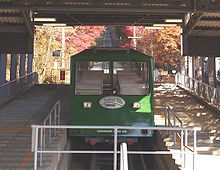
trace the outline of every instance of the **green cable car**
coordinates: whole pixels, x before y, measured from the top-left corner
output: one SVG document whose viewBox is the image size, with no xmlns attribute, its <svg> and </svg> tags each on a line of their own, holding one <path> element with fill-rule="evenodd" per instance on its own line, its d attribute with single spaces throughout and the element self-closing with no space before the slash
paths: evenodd
<svg viewBox="0 0 220 170">
<path fill-rule="evenodd" d="M 132 49 L 124 48 L 92 48 L 83 51 L 71 57 L 71 86 L 70 105 L 71 109 L 70 122 L 71 125 L 100 126 L 133 126 L 150 127 L 154 126 L 153 97 L 153 58 Z M 96 142 L 101 141 L 103 137 L 113 136 L 114 132 L 108 129 L 78 129 L 69 131 L 69 136 L 75 136 L 96 137 Z M 152 131 L 148 130 L 118 130 L 118 136 L 131 137 L 148 137 L 152 136 Z"/>
</svg>

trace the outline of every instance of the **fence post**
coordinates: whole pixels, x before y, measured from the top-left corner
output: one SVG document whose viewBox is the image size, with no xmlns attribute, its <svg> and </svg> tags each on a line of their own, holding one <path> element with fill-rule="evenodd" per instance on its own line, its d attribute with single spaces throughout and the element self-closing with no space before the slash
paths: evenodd
<svg viewBox="0 0 220 170">
<path fill-rule="evenodd" d="M 174 144 L 176 144 L 176 131 L 174 129 Z M 174 127 L 176 127 L 176 117 L 174 115 Z"/>
<path fill-rule="evenodd" d="M 60 100 L 58 103 L 58 125 L 60 125 L 60 111 L 61 113 L 60 106 Z"/>
<path fill-rule="evenodd" d="M 185 130 L 185 143 L 184 152 L 185 150 L 184 157 L 184 168 L 186 168 L 186 150 L 187 152 L 186 148 L 188 144 L 188 132 L 189 131 Z"/>
<path fill-rule="evenodd" d="M 41 128 L 40 131 L 40 151 L 44 150 L 43 149 L 43 128 Z M 40 153 L 40 166 L 42 166 L 42 161 L 43 155 L 44 154 Z"/>
<path fill-rule="evenodd" d="M 49 143 L 51 143 L 51 128 L 49 130 Z M 51 126 L 51 118 L 52 120 L 51 115 L 50 113 L 49 120 L 49 125 Z"/>
<path fill-rule="evenodd" d="M 121 152 L 120 153 L 120 170 L 128 170 L 128 163 L 127 148 L 127 144 L 125 143 L 121 143 L 120 148 Z"/>
<path fill-rule="evenodd" d="M 34 128 L 35 130 L 35 141 L 34 154 L 34 170 L 37 170 L 37 158 L 38 144 L 38 127 Z"/>
<path fill-rule="evenodd" d="M 168 127 L 171 127 L 171 123 L 170 120 L 171 122 L 170 117 L 170 111 L 168 106 Z M 170 135 L 171 134 L 169 129 L 168 134 Z"/>
<path fill-rule="evenodd" d="M 165 127 L 167 127 L 167 106 L 165 105 L 164 113 L 165 112 L 164 114 L 165 116 Z"/>
<path fill-rule="evenodd" d="M 56 122 L 57 118 L 56 120 L 57 112 L 57 104 L 54 110 L 54 124 L 56 127 Z M 54 128 L 54 136 L 56 136 L 56 128 Z"/>
<path fill-rule="evenodd" d="M 117 170 L 117 130 L 119 129 L 115 128 L 114 131 L 114 165 L 113 163 L 114 170 Z"/>
<path fill-rule="evenodd" d="M 181 152 L 182 154 L 181 154 L 181 157 L 183 161 L 183 156 L 185 156 L 183 154 L 185 154 L 183 153 L 183 137 L 184 137 L 184 133 L 183 133 L 183 130 L 181 130 Z M 184 162 L 182 161 L 182 163 Z M 182 164 L 182 165 L 184 165 Z"/>
<path fill-rule="evenodd" d="M 194 139 L 193 152 L 194 150 L 193 155 L 193 170 L 195 170 L 196 164 L 196 157 L 197 151 L 196 146 L 197 148 L 196 143 L 197 138 L 196 135 L 197 131 L 195 128 L 194 133 Z"/>
</svg>

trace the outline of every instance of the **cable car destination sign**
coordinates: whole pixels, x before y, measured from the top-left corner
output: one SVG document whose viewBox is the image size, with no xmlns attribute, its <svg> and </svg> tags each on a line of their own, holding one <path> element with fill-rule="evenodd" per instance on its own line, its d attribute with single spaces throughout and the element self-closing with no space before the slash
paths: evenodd
<svg viewBox="0 0 220 170">
<path fill-rule="evenodd" d="M 109 109 L 117 109 L 122 107 L 126 104 L 125 103 L 124 99 L 120 98 L 121 97 L 112 96 L 108 96 L 106 97 L 105 97 L 100 100 L 99 99 L 99 104 L 103 107 Z"/>
</svg>

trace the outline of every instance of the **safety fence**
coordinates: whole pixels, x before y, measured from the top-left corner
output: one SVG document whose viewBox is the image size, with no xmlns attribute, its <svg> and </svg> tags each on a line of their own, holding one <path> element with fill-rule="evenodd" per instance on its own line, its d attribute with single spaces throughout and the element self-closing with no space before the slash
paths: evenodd
<svg viewBox="0 0 220 170">
<path fill-rule="evenodd" d="M 37 164 L 38 154 L 113 154 L 114 159 L 113 160 L 113 170 L 117 170 L 117 154 L 121 153 L 117 150 L 118 144 L 118 131 L 121 130 L 149 130 L 170 131 L 176 131 L 180 132 L 181 136 L 181 142 L 182 142 L 181 146 L 185 146 L 186 147 L 181 147 L 180 150 L 174 152 L 168 151 L 127 151 L 127 154 L 146 154 L 150 155 L 161 154 L 165 155 L 174 154 L 180 154 L 182 159 L 182 167 L 185 167 L 186 163 L 186 159 L 185 159 L 187 154 L 193 154 L 193 170 L 194 170 L 196 165 L 195 161 L 196 153 L 197 155 L 196 137 L 197 131 L 201 130 L 202 129 L 197 127 L 191 128 L 167 127 L 142 127 L 120 126 L 68 126 L 64 125 L 60 126 L 48 125 L 32 125 L 32 152 L 34 152 L 34 170 L 37 170 L 38 165 Z M 44 150 L 44 149 L 41 145 L 40 146 L 38 141 L 40 135 L 40 139 L 43 139 L 43 135 L 44 129 L 99 129 L 109 129 L 113 130 L 114 134 L 113 133 L 114 139 L 114 149 L 113 151 L 105 150 L 107 151 L 101 150 L 96 151 L 92 150 Z M 188 133 L 189 131 L 193 131 L 193 146 L 188 146 Z M 188 152 L 189 149 L 192 152 Z M 191 147 L 192 149 L 189 148 Z"/>
<path fill-rule="evenodd" d="M 193 93 L 197 95 L 206 101 L 210 103 L 215 104 L 219 106 L 220 104 L 220 89 L 218 89 L 216 88 L 201 82 L 201 81 L 195 79 L 183 74 L 176 74 L 176 76 L 175 80 L 177 85 L 179 85 L 187 90 L 188 90 Z"/>
<path fill-rule="evenodd" d="M 44 127 L 46 125 L 60 125 L 60 101 L 59 99 L 48 114 L 46 118 L 44 119 L 43 123 Z M 45 129 L 41 129 L 39 144 L 40 146 L 40 150 L 45 150 L 46 148 L 46 146 L 50 145 L 52 136 L 56 136 L 56 129 L 49 129 L 43 128 Z M 40 166 L 42 166 L 43 155 L 41 152 L 40 157 Z"/>
<path fill-rule="evenodd" d="M 21 77 L 18 77 L 20 78 L 14 80 L 1 85 L 0 86 L 0 103 L 7 99 L 7 98 L 24 89 L 28 87 L 30 87 L 38 83 L 38 74 L 35 72 L 33 72 Z"/>
<path fill-rule="evenodd" d="M 165 127 L 181 127 L 181 128 L 183 127 L 183 123 L 182 122 L 174 111 L 175 110 L 173 110 L 170 108 L 172 107 L 167 104 L 165 104 L 164 111 L 165 123 Z M 177 136 L 181 141 L 182 137 L 181 139 L 181 134 L 179 132 L 175 131 L 174 131 L 172 135 L 171 135 L 171 131 L 168 131 L 169 136 L 174 136 L 173 137 L 173 140 L 176 145 L 177 140 Z M 183 144 L 183 142 L 180 143 Z M 183 147 L 182 145 L 181 147 Z"/>
</svg>

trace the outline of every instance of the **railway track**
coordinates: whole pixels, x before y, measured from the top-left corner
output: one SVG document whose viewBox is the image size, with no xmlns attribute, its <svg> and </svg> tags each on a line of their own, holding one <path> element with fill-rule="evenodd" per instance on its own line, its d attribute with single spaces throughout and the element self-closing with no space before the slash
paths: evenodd
<svg viewBox="0 0 220 170">
<path fill-rule="evenodd" d="M 113 168 L 113 155 L 111 154 L 73 154 L 72 161 L 71 170 L 112 170 Z M 154 170 L 154 157 L 151 155 L 144 155 L 138 154 L 140 155 L 128 155 L 129 170 Z M 141 139 L 138 143 L 131 146 L 128 145 L 128 150 L 133 151 L 153 150 L 152 149 L 152 140 L 146 139 Z M 79 150 L 90 150 L 113 150 L 113 146 L 110 144 L 98 144 L 94 146 L 89 146 L 88 144 L 82 143 L 78 147 Z M 117 165 L 118 165 L 117 169 L 120 169 L 120 155 L 118 155 L 118 161 Z"/>
</svg>

